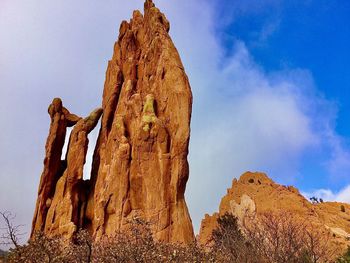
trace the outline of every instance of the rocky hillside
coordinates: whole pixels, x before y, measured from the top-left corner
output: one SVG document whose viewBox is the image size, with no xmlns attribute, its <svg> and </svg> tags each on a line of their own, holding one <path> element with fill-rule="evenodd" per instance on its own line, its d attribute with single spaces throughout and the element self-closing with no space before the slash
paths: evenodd
<svg viewBox="0 0 350 263">
<path fill-rule="evenodd" d="M 136 218 L 150 222 L 151 229 L 156 239 L 168 242 L 191 243 L 194 239 L 192 224 L 184 198 L 185 189 L 189 174 L 187 161 L 192 103 L 192 95 L 190 86 L 178 53 L 168 33 L 170 28 L 168 20 L 150 0 L 146 0 L 143 14 L 139 11 L 134 11 L 132 19 L 121 23 L 118 39 L 114 46 L 114 52 L 107 68 L 101 108 L 94 110 L 87 118 L 81 118 L 69 112 L 57 97 L 48 108 L 51 122 L 46 145 L 46 154 L 33 221 L 32 234 L 41 230 L 50 235 L 62 235 L 69 238 L 79 229 L 87 229 L 97 240 L 105 235 L 113 235 L 122 229 L 127 229 L 130 222 Z M 83 181 L 83 172 L 88 144 L 88 135 L 96 126 L 101 117 L 101 125 L 93 159 L 91 180 Z M 73 127 L 70 137 L 65 160 L 60 160 L 66 134 L 67 127 Z"/>
<path fill-rule="evenodd" d="M 274 182 L 265 174 L 247 172 L 238 179 L 234 179 L 231 188 L 227 189 L 227 193 L 222 199 L 219 208 L 219 212 L 212 215 L 206 215 L 201 224 L 199 239 L 202 244 L 207 244 L 210 240 L 212 231 L 217 227 L 217 218 L 227 213 L 231 213 L 237 217 L 239 222 L 243 222 L 245 217 L 258 217 L 267 213 L 276 213 L 278 212 L 295 215 L 296 220 L 311 222 L 318 228 L 331 233 L 332 243 L 336 246 L 341 246 L 345 249 L 350 243 L 350 205 L 336 202 L 325 202 L 313 204 L 304 198 L 297 189 L 291 186 L 286 186 L 280 185 Z"/>
</svg>

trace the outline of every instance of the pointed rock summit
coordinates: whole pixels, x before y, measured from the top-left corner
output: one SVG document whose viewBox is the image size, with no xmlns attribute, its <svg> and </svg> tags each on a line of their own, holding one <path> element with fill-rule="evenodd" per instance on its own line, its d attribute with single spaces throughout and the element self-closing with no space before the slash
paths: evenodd
<svg viewBox="0 0 350 263">
<path fill-rule="evenodd" d="M 130 22 L 123 21 L 120 27 L 118 39 L 114 46 L 114 52 L 107 69 L 102 101 L 102 108 L 94 111 L 85 119 L 77 117 L 64 108 L 60 99 L 55 99 L 49 107 L 51 124 L 46 146 L 46 153 L 33 222 L 32 233 L 43 231 L 49 235 L 59 234 L 69 238 L 79 229 L 87 229 L 97 240 L 106 235 L 112 236 L 121 230 L 127 229 L 132 219 L 140 218 L 150 223 L 151 230 L 157 240 L 168 242 L 191 243 L 194 239 L 192 224 L 185 201 L 184 195 L 189 173 L 187 158 L 190 133 L 190 123 L 192 103 L 192 95 L 189 83 L 178 53 L 169 35 L 169 22 L 151 0 L 147 0 L 144 5 L 144 15 L 135 10 Z M 88 144 L 87 136 L 96 125 L 101 116 L 101 126 L 94 154 L 90 180 L 83 181 L 83 170 Z M 66 128 L 74 126 L 70 136 L 66 159 L 61 161 L 61 156 L 66 134 Z"/>
</svg>

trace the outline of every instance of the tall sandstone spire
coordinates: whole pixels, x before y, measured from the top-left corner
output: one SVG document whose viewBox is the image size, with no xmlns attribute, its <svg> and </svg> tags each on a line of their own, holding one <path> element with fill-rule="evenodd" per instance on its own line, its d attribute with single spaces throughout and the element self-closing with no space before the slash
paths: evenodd
<svg viewBox="0 0 350 263">
<path fill-rule="evenodd" d="M 97 240 L 104 235 L 114 235 L 117 231 L 127 229 L 130 219 L 141 218 L 150 223 L 152 232 L 158 241 L 188 243 L 194 240 L 192 224 L 184 198 L 184 194 L 189 173 L 187 158 L 190 133 L 190 125 L 192 98 L 190 86 L 178 53 L 169 35 L 169 23 L 164 15 L 154 5 L 151 0 L 146 0 L 144 8 L 144 15 L 135 10 L 130 22 L 123 21 L 120 27 L 120 33 L 114 48 L 114 54 L 108 65 L 103 93 L 102 108 L 95 111 L 87 118 L 81 119 L 65 110 L 66 114 L 62 113 L 63 108 L 55 109 L 60 118 L 50 113 L 52 122 L 46 148 L 46 155 L 33 224 L 32 234 L 40 230 L 50 235 L 60 234 L 70 238 L 77 229 L 88 229 Z M 101 126 L 94 154 L 90 181 L 84 181 L 82 175 L 87 147 L 87 135 L 96 124 L 103 110 Z M 65 161 L 60 161 L 66 127 L 74 125 Z"/>
</svg>

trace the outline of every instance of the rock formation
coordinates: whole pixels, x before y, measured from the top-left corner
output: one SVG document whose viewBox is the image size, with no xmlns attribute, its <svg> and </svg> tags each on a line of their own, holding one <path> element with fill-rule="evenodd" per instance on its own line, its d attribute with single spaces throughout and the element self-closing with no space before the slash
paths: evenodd
<svg viewBox="0 0 350 263">
<path fill-rule="evenodd" d="M 54 197 L 46 201 L 46 204 L 49 208 L 46 218 L 46 222 L 44 230 L 47 233 L 53 233 L 62 235 L 68 237 L 72 236 L 79 226 L 81 226 L 84 219 L 84 213 L 86 205 L 86 193 L 86 189 L 84 189 L 83 172 L 83 167 L 85 162 L 85 158 L 88 146 L 88 135 L 96 125 L 102 113 L 102 109 L 97 109 L 90 114 L 87 118 L 79 120 L 72 130 L 69 140 L 66 162 L 67 166 L 63 174 L 57 182 Z"/>
<path fill-rule="evenodd" d="M 169 23 L 166 18 L 154 5 L 151 0 L 146 0 L 144 8 L 144 15 L 135 10 L 131 22 L 122 21 L 118 39 L 115 44 L 113 56 L 108 64 L 102 102 L 102 109 L 95 110 L 89 117 L 82 119 L 69 113 L 58 98 L 50 105 L 51 126 L 46 146 L 46 154 L 33 223 L 32 234 L 39 230 L 51 235 L 60 234 L 69 238 L 79 229 L 87 229 L 97 239 L 104 235 L 114 235 L 117 231 L 127 228 L 131 219 L 137 217 L 149 222 L 155 238 L 161 241 L 187 243 L 194 241 L 193 228 L 184 197 L 185 189 L 189 173 L 187 161 L 192 101 L 191 89 L 178 53 L 168 33 Z M 90 181 L 83 181 L 83 168 L 88 145 L 87 135 L 94 128 L 102 113 L 101 126 L 94 154 Z M 74 125 L 69 141 L 66 160 L 62 161 L 61 156 L 67 128 Z"/>
<path fill-rule="evenodd" d="M 210 244 L 211 235 L 213 230 L 217 227 L 217 221 L 218 217 L 228 213 L 235 215 L 240 223 L 247 217 L 255 218 L 265 213 L 291 212 L 295 217 L 305 221 L 312 222 L 320 229 L 330 230 L 332 233 L 332 242 L 346 249 L 350 244 L 349 240 L 350 234 L 350 205 L 333 202 L 324 202 L 312 204 L 302 196 L 296 188 L 289 186 L 283 186 L 275 183 L 263 173 L 255 173 L 247 172 L 238 179 L 234 179 L 231 188 L 227 190 L 227 194 L 222 198 L 218 213 L 214 213 L 212 216 L 208 215 L 202 220 L 199 237 L 200 243 L 204 245 Z M 344 206 L 344 211 L 340 208 Z"/>
<path fill-rule="evenodd" d="M 66 166 L 66 162 L 61 160 L 62 150 L 65 140 L 67 127 L 70 127 L 76 124 L 80 118 L 75 115 L 69 113 L 67 109 L 63 107 L 61 99 L 55 98 L 48 108 L 48 112 L 51 119 L 49 134 L 46 144 L 46 155 L 44 161 L 44 169 L 41 178 L 35 212 L 34 214 L 32 230 L 40 231 L 44 230 L 45 223 L 50 201 L 55 192 L 56 185 Z"/>
</svg>

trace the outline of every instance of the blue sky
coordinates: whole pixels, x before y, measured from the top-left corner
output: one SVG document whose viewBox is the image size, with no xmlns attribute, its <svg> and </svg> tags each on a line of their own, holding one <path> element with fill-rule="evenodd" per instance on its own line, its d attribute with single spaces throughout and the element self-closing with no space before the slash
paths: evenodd
<svg viewBox="0 0 350 263">
<path fill-rule="evenodd" d="M 237 40 L 243 41 L 256 62 L 267 72 L 295 68 L 307 69 L 312 76 L 318 94 L 336 105 L 332 110 L 336 111 L 333 121 L 334 129 L 337 134 L 343 137 L 344 146 L 349 148 L 350 124 L 349 120 L 350 112 L 350 76 L 349 72 L 350 64 L 350 18 L 349 14 L 350 8 L 350 2 L 346 1 L 267 1 L 263 4 L 252 1 L 240 3 L 238 10 L 234 8 L 234 1 L 224 1 L 220 6 L 217 18 L 224 17 L 225 21 L 219 24 L 217 32 L 228 57 L 233 51 L 232 47 Z M 306 154 L 299 173 L 303 175 L 301 180 L 296 182 L 300 188 L 309 189 L 316 187 L 326 187 L 330 184 L 335 188 L 342 188 L 344 182 L 349 183 L 350 178 L 340 181 L 330 179 L 322 164 L 329 158 L 329 153 L 326 149 L 324 152 L 314 151 Z"/>
<path fill-rule="evenodd" d="M 346 1 L 285 1 L 181 0 L 167 1 L 155 0 L 156 4 L 167 16 L 171 24 L 170 33 L 183 61 L 194 95 L 190 149 L 190 178 L 187 186 L 186 197 L 196 231 L 204 214 L 216 211 L 221 198 L 233 180 L 247 170 L 265 172 L 279 183 L 296 185 L 305 195 L 316 195 L 325 199 L 350 202 L 350 103 L 349 99 L 350 87 L 350 26 L 350 4 Z M 0 5 L 0 168 L 0 209 L 17 212 L 18 223 L 25 224 L 28 231 L 31 222 L 44 154 L 44 147 L 49 125 L 47 107 L 53 98 L 59 96 L 72 112 L 84 116 L 100 105 L 107 61 L 111 58 L 120 23 L 124 19 L 129 20 L 134 9 L 142 9 L 142 1 L 107 0 L 102 2 L 93 0 L 61 1 L 26 0 L 1 0 Z M 87 178 L 90 169 L 91 157 L 98 129 L 90 135 L 90 143 L 85 171 Z"/>
<path fill-rule="evenodd" d="M 271 1 L 266 4 L 258 4 L 257 8 L 249 9 L 237 14 L 235 19 L 229 6 L 233 6 L 233 1 L 226 1 L 219 6 L 224 7 L 218 12 L 218 16 L 223 16 L 229 20 L 219 26 L 218 30 L 221 41 L 228 55 L 232 52 L 232 47 L 237 39 L 244 41 L 255 60 L 267 71 L 271 71 L 295 67 L 308 69 L 312 72 L 315 83 L 325 97 L 336 102 L 339 106 L 338 119 L 336 126 L 337 131 L 340 135 L 349 136 L 350 132 L 350 122 L 346 121 L 350 113 L 348 98 L 350 97 L 350 53 L 349 49 L 350 41 L 350 18 L 349 14 L 350 2 L 346 1 L 321 1 Z M 254 1 L 248 1 L 247 6 Z"/>
</svg>

